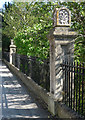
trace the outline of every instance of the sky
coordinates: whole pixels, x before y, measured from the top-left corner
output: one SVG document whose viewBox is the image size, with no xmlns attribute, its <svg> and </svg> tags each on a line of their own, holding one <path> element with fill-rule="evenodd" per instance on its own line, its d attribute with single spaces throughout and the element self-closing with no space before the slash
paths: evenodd
<svg viewBox="0 0 85 120">
<path fill-rule="evenodd" d="M 0 0 L 0 8 L 2 8 L 5 2 L 11 2 L 13 0 Z"/>
<path fill-rule="evenodd" d="M 0 0 L 0 8 L 2 8 L 5 2 L 10 2 L 14 0 Z M 72 1 L 73 2 L 73 1 L 79 2 L 80 1 L 80 2 L 84 2 L 85 0 L 60 0 L 60 1 L 65 1 L 66 3 L 67 1 Z M 15 0 L 16 2 L 35 1 L 35 0 Z M 49 1 L 58 1 L 58 0 L 49 0 Z M 40 0 L 40 1 L 44 1 L 44 0 Z M 39 1 L 39 0 L 38 0 Z M 46 0 L 45 0 L 46 1 Z"/>
</svg>

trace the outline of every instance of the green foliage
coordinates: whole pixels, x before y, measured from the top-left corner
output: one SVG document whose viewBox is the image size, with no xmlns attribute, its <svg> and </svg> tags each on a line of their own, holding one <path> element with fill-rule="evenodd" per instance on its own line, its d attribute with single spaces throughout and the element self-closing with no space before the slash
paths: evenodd
<svg viewBox="0 0 85 120">
<path fill-rule="evenodd" d="M 10 39 L 9 35 L 8 37 L 9 31 L 8 33 L 9 30 L 7 28 L 7 24 L 4 19 L 4 15 L 5 13 L 3 9 L 2 11 L 2 24 L 3 22 L 2 27 L 2 35 L 3 33 L 2 38 L 2 50 L 5 51 L 9 51 Z M 8 9 L 13 5 L 8 2 L 8 4 L 5 3 L 4 7 L 5 5 L 5 11 L 8 12 Z M 6 31 L 6 29 L 7 29 L 7 30 Z"/>
<path fill-rule="evenodd" d="M 3 11 L 4 16 L 3 21 L 4 19 L 3 26 L 3 34 L 7 35 L 9 38 L 14 38 L 15 35 L 16 37 L 16 33 L 24 28 L 24 25 L 26 22 L 24 17 L 26 13 L 27 14 L 25 11 L 25 3 L 22 4 L 24 5 L 20 4 L 22 3 L 17 2 L 13 3 L 13 4 L 9 6 L 9 4 L 7 5 L 6 3 L 5 7 L 5 11 Z"/>
<path fill-rule="evenodd" d="M 75 59 L 80 61 L 81 62 L 85 62 L 85 37 L 84 36 L 80 36 L 80 38 L 79 36 L 75 42 Z"/>
<path fill-rule="evenodd" d="M 44 59 L 48 57 L 49 55 L 49 42 L 46 37 L 48 33 L 52 27 L 52 22 L 53 24 L 52 17 L 54 16 L 52 16 L 54 8 L 55 7 L 65 6 L 69 9 L 71 10 L 72 26 L 71 26 L 74 30 L 78 32 L 79 35 L 75 42 L 75 59 L 76 59 L 82 62 L 85 62 L 85 24 L 85 2 L 79 2 L 81 3 L 73 2 L 57 2 L 53 3 L 49 2 L 48 3 L 42 2 L 28 3 L 16 2 L 11 5 L 10 5 L 7 7 L 6 5 L 6 9 L 4 13 L 4 20 L 5 26 L 3 32 L 6 35 L 10 38 L 14 38 L 15 43 L 17 47 L 17 52 L 21 54 L 24 54 L 30 56 L 34 56 L 39 57 L 42 59 Z"/>
<path fill-rule="evenodd" d="M 61 5 L 64 5 L 68 7 L 69 10 L 70 8 L 71 12 L 72 25 L 71 28 L 72 28 L 76 31 L 77 31 L 79 35 L 78 36 L 75 42 L 75 59 L 81 61 L 81 62 L 85 62 L 85 2 L 79 2 L 81 3 L 73 2 L 67 2 L 69 3 L 63 2 L 65 3 L 61 3 Z"/>
<path fill-rule="evenodd" d="M 42 2 L 40 3 L 36 2 L 35 4 L 30 4 L 28 7 L 28 12 L 29 10 L 28 14 L 29 18 L 28 20 L 29 22 L 29 26 L 25 25 L 24 26 L 23 30 L 18 32 L 14 38 L 15 43 L 17 47 L 17 52 L 20 54 L 22 54 L 30 56 L 35 56 L 42 59 L 46 59 L 49 55 L 49 42 L 47 38 L 47 33 L 48 35 L 49 31 L 52 27 L 52 7 L 50 2 L 47 4 Z M 30 22 L 29 19 L 31 20 Z"/>
<path fill-rule="evenodd" d="M 8 52 L 9 50 L 10 42 L 10 38 L 6 37 L 8 36 L 3 35 L 2 38 L 2 50 Z"/>
</svg>

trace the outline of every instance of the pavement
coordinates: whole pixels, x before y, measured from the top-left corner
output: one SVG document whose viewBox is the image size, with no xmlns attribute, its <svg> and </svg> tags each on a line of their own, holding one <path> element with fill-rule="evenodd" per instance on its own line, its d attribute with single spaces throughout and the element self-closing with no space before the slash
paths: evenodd
<svg viewBox="0 0 85 120">
<path fill-rule="evenodd" d="M 43 118 L 45 118 L 45 120 L 50 117 L 50 112 L 49 114 L 48 110 L 44 109 L 42 105 L 38 102 L 40 101 L 35 100 L 26 87 L 18 77 L 13 74 L 1 60 L 0 61 L 0 120 L 15 120 L 20 119 L 18 120 L 31 119 L 29 118 L 33 119 L 35 118 L 39 120 Z"/>
</svg>

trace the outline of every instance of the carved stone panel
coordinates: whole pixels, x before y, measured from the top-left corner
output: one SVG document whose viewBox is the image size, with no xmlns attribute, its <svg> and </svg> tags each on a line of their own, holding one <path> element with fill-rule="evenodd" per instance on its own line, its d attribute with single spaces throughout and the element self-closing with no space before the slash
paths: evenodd
<svg viewBox="0 0 85 120">
<path fill-rule="evenodd" d="M 55 8 L 53 15 L 54 19 L 54 27 L 59 26 L 70 26 L 71 24 L 71 13 L 67 8 L 63 7 L 61 8 Z"/>
</svg>

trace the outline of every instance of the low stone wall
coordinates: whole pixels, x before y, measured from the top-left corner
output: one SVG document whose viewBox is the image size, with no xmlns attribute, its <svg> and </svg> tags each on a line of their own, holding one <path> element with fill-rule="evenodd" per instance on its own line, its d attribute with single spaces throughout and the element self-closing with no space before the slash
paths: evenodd
<svg viewBox="0 0 85 120">
<path fill-rule="evenodd" d="M 83 120 L 84 119 L 84 117 L 80 115 L 77 114 L 75 111 L 68 107 L 64 103 L 58 102 L 56 106 L 57 107 L 57 111 L 56 111 L 58 115 L 60 118 L 72 118 L 74 120 L 76 119 L 76 120 Z M 74 118 L 74 119 L 73 118 Z"/>
<path fill-rule="evenodd" d="M 8 66 L 10 70 L 20 78 L 30 91 L 31 91 L 36 95 L 37 95 L 47 104 L 48 108 L 49 111 L 54 115 L 56 115 L 60 118 L 79 118 L 77 119 L 81 118 L 79 119 L 83 118 L 75 112 L 73 111 L 64 104 L 60 102 L 57 102 L 54 98 L 52 94 L 48 92 L 40 86 L 35 83 L 31 78 L 21 72 L 20 71 L 20 70 L 13 65 L 8 62 L 5 60 L 3 60 L 7 66 Z"/>
</svg>

